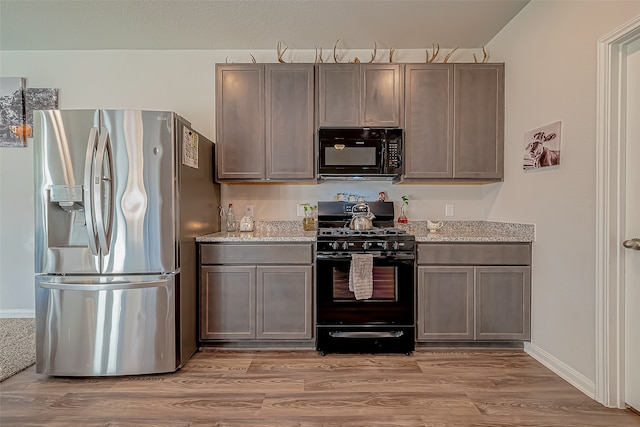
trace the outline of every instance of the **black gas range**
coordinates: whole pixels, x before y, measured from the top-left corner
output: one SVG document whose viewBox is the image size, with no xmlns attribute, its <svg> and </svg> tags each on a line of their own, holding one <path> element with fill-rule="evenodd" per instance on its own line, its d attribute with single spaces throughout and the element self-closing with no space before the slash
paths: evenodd
<svg viewBox="0 0 640 427">
<path fill-rule="evenodd" d="M 368 202 L 370 212 L 375 216 L 371 230 L 354 230 L 349 228 L 354 202 L 318 202 L 318 231 L 316 247 L 316 286 L 317 320 L 316 348 L 323 354 L 329 352 L 397 352 L 409 354 L 415 349 L 414 306 L 414 281 L 415 237 L 404 230 L 394 227 L 394 210 L 392 202 Z M 354 255 L 360 258 L 370 258 L 370 296 L 361 300 L 352 289 L 352 264 L 355 259 Z"/>
<path fill-rule="evenodd" d="M 395 228 L 376 228 L 368 230 L 352 230 L 348 228 L 338 228 L 334 229 L 319 229 L 317 239 L 317 251 L 324 253 L 335 252 L 383 252 L 387 254 L 399 252 L 413 252 L 415 244 L 415 240 L 414 236 L 406 233 L 406 231 Z"/>
</svg>

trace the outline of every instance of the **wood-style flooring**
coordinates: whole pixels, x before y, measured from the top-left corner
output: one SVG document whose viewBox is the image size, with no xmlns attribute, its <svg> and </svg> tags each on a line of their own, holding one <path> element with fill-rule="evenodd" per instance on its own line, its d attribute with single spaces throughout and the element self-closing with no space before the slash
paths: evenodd
<svg viewBox="0 0 640 427">
<path fill-rule="evenodd" d="M 24 426 L 212 426 L 293 427 L 342 426 L 347 427 L 416 426 L 555 427 L 580 426 L 618 427 L 640 426 L 640 416 L 629 411 L 604 407 L 579 391 L 521 350 L 418 350 L 410 356 L 381 354 L 329 354 L 323 357 L 311 350 L 286 351 L 214 350 L 208 349 L 197 353 L 178 373 L 157 375 L 92 378 L 48 377 L 36 374 L 34 366 L 0 383 L 0 427 Z"/>
</svg>

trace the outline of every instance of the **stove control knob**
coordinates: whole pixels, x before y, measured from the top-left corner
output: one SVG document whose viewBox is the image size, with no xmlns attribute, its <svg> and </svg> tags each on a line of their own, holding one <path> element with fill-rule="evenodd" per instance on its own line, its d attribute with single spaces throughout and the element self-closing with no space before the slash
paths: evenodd
<svg viewBox="0 0 640 427">
<path fill-rule="evenodd" d="M 366 241 L 365 240 L 362 244 L 362 248 L 363 250 L 367 250 L 370 246 L 370 243 Z"/>
<path fill-rule="evenodd" d="M 338 248 L 338 243 L 339 242 L 335 241 L 331 243 L 331 247 L 333 250 L 337 250 Z"/>
<path fill-rule="evenodd" d="M 396 241 L 394 241 L 392 245 L 393 250 L 398 250 L 399 248 L 399 243 Z"/>
<path fill-rule="evenodd" d="M 388 248 L 388 243 L 389 242 L 386 241 L 382 242 L 382 248 L 383 250 L 387 250 Z"/>
<path fill-rule="evenodd" d="M 343 250 L 347 250 L 348 248 L 348 244 L 345 240 L 343 243 L 342 241 L 342 248 Z"/>
</svg>

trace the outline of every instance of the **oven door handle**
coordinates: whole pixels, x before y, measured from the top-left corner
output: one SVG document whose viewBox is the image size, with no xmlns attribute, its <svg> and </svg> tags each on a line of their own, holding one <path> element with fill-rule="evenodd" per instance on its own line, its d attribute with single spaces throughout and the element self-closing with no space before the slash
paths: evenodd
<svg viewBox="0 0 640 427">
<path fill-rule="evenodd" d="M 381 260 L 414 260 L 416 256 L 412 253 L 398 253 L 390 255 L 385 255 L 380 252 L 365 252 L 371 254 L 372 254 L 374 259 Z M 330 253 L 326 254 L 322 253 L 317 253 L 316 258 L 322 260 L 351 260 L 351 253 Z"/>
<path fill-rule="evenodd" d="M 328 334 L 333 338 L 399 338 L 404 335 L 404 331 L 332 331 Z"/>
</svg>

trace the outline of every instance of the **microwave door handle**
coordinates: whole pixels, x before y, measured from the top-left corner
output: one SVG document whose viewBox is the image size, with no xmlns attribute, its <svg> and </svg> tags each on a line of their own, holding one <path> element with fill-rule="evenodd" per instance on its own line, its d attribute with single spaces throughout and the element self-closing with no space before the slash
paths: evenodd
<svg viewBox="0 0 640 427">
<path fill-rule="evenodd" d="M 103 255 L 109 254 L 109 240 L 112 214 L 108 213 L 110 219 L 105 222 L 105 208 L 111 209 L 113 198 L 113 190 L 112 179 L 113 175 L 111 153 L 111 148 L 109 134 L 107 129 L 103 127 L 101 130 L 95 160 L 92 185 L 96 211 L 96 226 L 99 244 Z M 107 207 L 103 202 L 103 194 L 102 190 L 104 185 L 108 185 L 107 200 Z M 103 167 L 106 158 L 108 165 L 108 176 L 103 176 Z"/>
<path fill-rule="evenodd" d="M 92 127 L 90 131 L 87 146 L 87 150 L 85 159 L 84 176 L 84 184 L 83 188 L 85 221 L 86 225 L 89 247 L 92 255 L 97 256 L 98 254 L 98 250 L 95 226 L 95 220 L 94 199 L 92 181 L 93 171 L 95 156 L 95 151 L 97 140 L 98 129 L 96 127 Z"/>
</svg>

